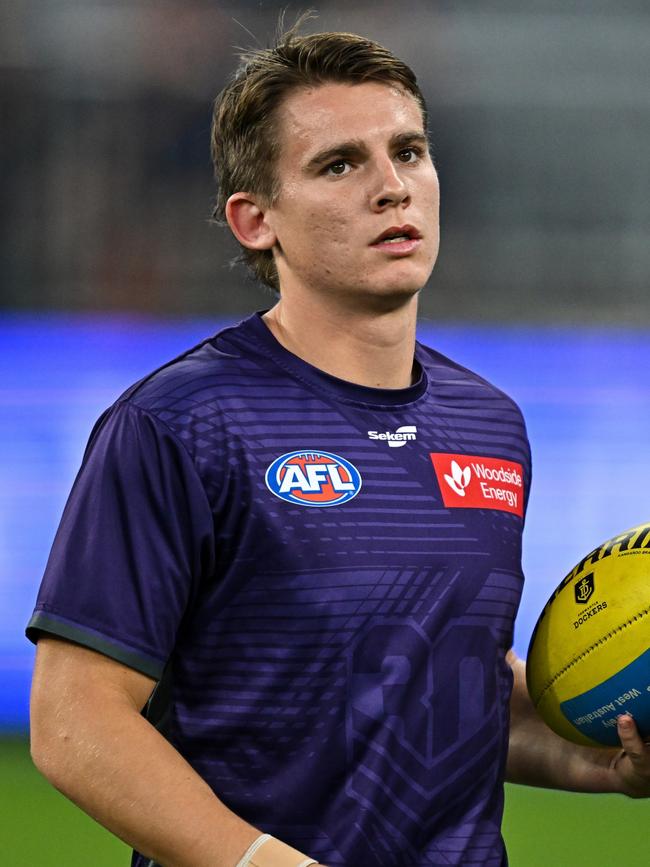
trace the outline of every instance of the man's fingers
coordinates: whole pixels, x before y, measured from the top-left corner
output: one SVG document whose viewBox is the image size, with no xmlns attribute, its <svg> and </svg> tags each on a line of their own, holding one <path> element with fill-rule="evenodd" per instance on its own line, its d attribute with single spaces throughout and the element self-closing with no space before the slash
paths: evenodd
<svg viewBox="0 0 650 867">
<path fill-rule="evenodd" d="M 617 719 L 617 730 L 623 749 L 614 757 L 610 766 L 611 770 L 618 774 L 622 787 L 621 791 L 628 796 L 635 798 L 650 797 L 650 744 L 645 744 L 630 713 L 620 715 Z"/>
<path fill-rule="evenodd" d="M 644 743 L 639 733 L 633 718 L 629 713 L 618 715 L 617 722 L 617 728 L 619 737 L 622 745 L 625 751 L 634 764 L 640 761 L 645 757 L 650 764 L 650 758 L 647 758 L 648 748 Z"/>
</svg>

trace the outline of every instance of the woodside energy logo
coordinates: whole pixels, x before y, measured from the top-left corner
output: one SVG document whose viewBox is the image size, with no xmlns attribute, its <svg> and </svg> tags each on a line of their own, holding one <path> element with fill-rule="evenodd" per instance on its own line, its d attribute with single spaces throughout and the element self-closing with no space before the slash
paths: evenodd
<svg viewBox="0 0 650 867">
<path fill-rule="evenodd" d="M 448 508 L 473 508 L 499 510 L 509 512 L 523 518 L 524 499 L 523 478 L 523 467 L 517 462 L 479 456 L 442 453 L 429 453 L 431 458 L 441 492 L 444 505 Z"/>
</svg>

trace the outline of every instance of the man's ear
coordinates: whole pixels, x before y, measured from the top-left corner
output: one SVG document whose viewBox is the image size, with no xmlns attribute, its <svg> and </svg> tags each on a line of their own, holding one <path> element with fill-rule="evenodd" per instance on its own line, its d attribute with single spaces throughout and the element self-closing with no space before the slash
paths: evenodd
<svg viewBox="0 0 650 867">
<path fill-rule="evenodd" d="M 238 192 L 230 196 L 226 204 L 225 213 L 228 224 L 236 238 L 244 247 L 254 250 L 269 250 L 275 245 L 277 238 L 266 218 L 266 211 L 259 206 L 253 194 Z"/>
</svg>

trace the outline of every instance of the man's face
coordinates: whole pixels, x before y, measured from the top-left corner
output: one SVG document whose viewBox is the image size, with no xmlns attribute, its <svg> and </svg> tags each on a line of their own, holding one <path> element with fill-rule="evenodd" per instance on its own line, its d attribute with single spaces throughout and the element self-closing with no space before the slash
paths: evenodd
<svg viewBox="0 0 650 867">
<path fill-rule="evenodd" d="M 280 153 L 277 165 L 280 194 L 266 214 L 277 240 L 274 250 L 282 290 L 316 292 L 347 303 L 372 300 L 385 307 L 411 297 L 424 285 L 436 260 L 439 241 L 439 185 L 428 150 L 420 107 L 412 95 L 381 83 L 370 82 L 354 85 L 331 83 L 290 93 L 279 110 Z"/>
</svg>

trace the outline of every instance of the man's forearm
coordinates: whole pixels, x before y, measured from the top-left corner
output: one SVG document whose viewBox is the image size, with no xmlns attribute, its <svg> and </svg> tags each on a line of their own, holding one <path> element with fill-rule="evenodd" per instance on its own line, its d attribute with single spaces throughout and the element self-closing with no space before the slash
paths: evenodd
<svg viewBox="0 0 650 867">
<path fill-rule="evenodd" d="M 511 782 L 543 787 L 585 792 L 622 792 L 618 776 L 611 772 L 620 751 L 582 746 L 569 742 L 552 731 L 537 714 L 528 694 L 525 679 L 525 663 L 511 655 L 509 659 L 513 670 L 514 682 L 511 704 L 511 724 L 506 779 Z"/>
<path fill-rule="evenodd" d="M 259 832 L 237 817 L 220 802 L 206 784 L 162 736 L 139 715 L 115 715 L 113 724 L 109 713 L 98 726 L 95 720 L 92 729 L 75 722 L 75 734 L 51 748 L 51 757 L 43 762 L 41 769 L 56 787 L 104 826 L 130 845 L 167 867 L 232 867 Z"/>
<path fill-rule="evenodd" d="M 45 670 L 49 677 L 39 676 L 39 664 L 37 660 L 32 699 L 32 753 L 36 765 L 52 784 L 89 814 L 127 843 L 166 867 L 232 867 L 260 832 L 231 812 L 183 758 L 140 714 L 131 697 L 102 676 L 102 670 L 115 664 L 94 654 L 89 658 L 94 667 L 85 672 L 84 683 L 67 673 L 65 680 L 59 680 L 57 660 Z M 74 653 L 87 655 L 93 653 L 77 647 Z"/>
</svg>

